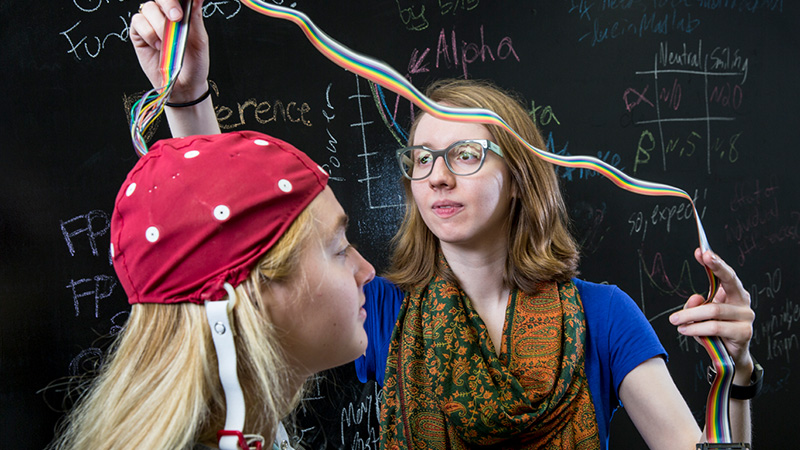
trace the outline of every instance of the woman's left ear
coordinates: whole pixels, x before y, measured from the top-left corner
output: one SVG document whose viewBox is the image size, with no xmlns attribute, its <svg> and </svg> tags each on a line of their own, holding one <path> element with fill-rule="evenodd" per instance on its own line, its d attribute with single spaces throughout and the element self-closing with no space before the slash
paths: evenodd
<svg viewBox="0 0 800 450">
<path fill-rule="evenodd" d="M 515 200 L 519 197 L 518 193 L 519 191 L 517 183 L 512 181 L 511 184 L 511 193 L 510 191 L 511 198 Z"/>
</svg>

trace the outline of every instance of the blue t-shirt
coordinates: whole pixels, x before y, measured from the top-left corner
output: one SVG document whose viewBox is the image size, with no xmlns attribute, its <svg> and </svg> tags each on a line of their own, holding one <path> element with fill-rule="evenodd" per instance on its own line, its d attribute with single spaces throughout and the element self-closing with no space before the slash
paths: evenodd
<svg viewBox="0 0 800 450">
<path fill-rule="evenodd" d="M 629 372 L 643 362 L 654 357 L 666 357 L 666 353 L 651 326 L 633 300 L 616 286 L 597 284 L 574 279 L 584 308 L 587 326 L 587 336 L 585 361 L 587 378 L 596 413 L 600 440 L 603 449 L 607 449 L 609 424 L 614 411 L 620 406 L 618 391 L 620 383 Z M 367 318 L 364 325 L 369 341 L 365 354 L 355 361 L 357 375 L 362 382 L 372 379 L 383 385 L 387 357 L 392 333 L 405 293 L 384 278 L 377 277 L 365 286 Z"/>
</svg>

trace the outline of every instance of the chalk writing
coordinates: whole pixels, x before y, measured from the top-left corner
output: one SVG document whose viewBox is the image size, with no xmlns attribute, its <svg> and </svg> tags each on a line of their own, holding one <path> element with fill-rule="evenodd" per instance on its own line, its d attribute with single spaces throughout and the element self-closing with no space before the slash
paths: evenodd
<svg viewBox="0 0 800 450">
<path fill-rule="evenodd" d="M 332 83 L 330 83 L 326 90 L 326 107 L 321 111 L 326 120 L 326 131 L 328 138 L 326 149 L 330 153 L 327 164 L 325 162 L 322 166 L 328 173 L 331 181 L 345 181 L 345 178 L 336 176 L 333 173 L 333 169 L 338 169 L 341 167 L 341 163 L 336 154 L 338 141 L 332 133 L 330 124 L 336 116 L 335 109 L 331 103 L 330 98 L 330 91 L 332 87 Z"/>
<path fill-rule="evenodd" d="M 738 1 L 732 0 L 699 0 L 695 3 L 699 7 L 710 10 L 727 9 L 733 11 L 755 13 L 761 10 L 765 10 L 769 12 L 783 12 L 783 0 L 742 0 Z"/>
<path fill-rule="evenodd" d="M 421 50 L 417 48 L 412 49 L 408 64 L 406 78 L 413 82 L 412 75 L 431 72 L 431 62 L 436 69 L 447 69 L 460 68 L 465 79 L 469 77 L 469 66 L 475 62 L 490 63 L 498 60 L 502 61 L 512 58 L 519 62 L 520 58 L 514 48 L 512 39 L 508 36 L 502 37 L 497 45 L 487 45 L 483 25 L 479 29 L 479 42 L 460 41 L 454 27 L 447 35 L 444 28 L 440 29 L 434 58 L 431 46 Z M 408 132 L 399 124 L 398 113 L 408 111 L 410 117 L 409 122 L 413 122 L 415 117 L 414 105 L 406 99 L 397 94 L 391 93 L 391 100 L 387 100 L 387 94 L 383 87 L 370 82 L 371 93 L 382 120 L 398 144 L 405 145 L 408 139 Z M 540 114 L 540 120 L 548 123 L 552 121 L 559 122 L 548 105 Z M 532 103 L 530 114 L 532 118 L 536 118 L 538 108 Z"/>
<path fill-rule="evenodd" d="M 753 342 L 759 345 L 764 344 L 767 348 L 767 360 L 779 359 L 789 363 L 791 359 L 791 354 L 800 349 L 800 343 L 796 332 L 797 326 L 800 321 L 800 304 L 786 297 L 781 297 L 781 269 L 777 268 L 772 271 L 764 273 L 765 283 L 761 288 L 758 284 L 753 284 L 750 290 L 751 294 L 751 299 L 762 304 L 754 326 Z M 767 305 L 770 311 L 764 315 Z"/>
<path fill-rule="evenodd" d="M 710 54 L 710 64 L 708 68 L 710 70 L 732 71 L 741 72 L 743 77 L 740 84 L 744 84 L 747 78 L 749 66 L 749 59 L 741 55 L 741 50 L 728 47 L 716 47 Z"/>
<path fill-rule="evenodd" d="M 205 1 L 202 8 L 203 16 L 204 18 L 208 18 L 216 14 L 222 15 L 224 19 L 228 20 L 236 16 L 242 9 L 242 5 L 240 0 L 214 0 L 214 1 Z M 296 8 L 297 4 L 296 2 L 287 2 L 283 0 L 271 0 L 271 2 L 277 5 L 292 8 Z"/>
<path fill-rule="evenodd" d="M 110 228 L 110 218 L 106 212 L 99 210 L 93 210 L 86 214 L 80 215 L 64 221 L 60 221 L 60 229 L 71 256 L 75 256 L 76 251 L 73 237 L 83 236 L 88 242 L 92 255 L 98 256 L 97 238 L 107 234 Z"/>
<path fill-rule="evenodd" d="M 588 169 L 580 168 L 556 166 L 555 169 L 557 176 L 568 181 L 587 179 L 600 176 L 596 171 Z M 601 160 L 623 171 L 626 169 L 621 164 L 622 159 L 619 154 L 601 150 L 596 152 L 596 157 Z M 560 150 L 556 150 L 556 146 L 554 142 L 553 133 L 550 132 L 546 141 L 546 149 L 551 152 L 559 155 L 568 156 L 572 155 L 567 149 L 569 144 L 568 140 Z"/>
<path fill-rule="evenodd" d="M 79 298 L 90 297 L 94 298 L 94 317 L 99 318 L 99 310 L 100 300 L 110 297 L 113 293 L 117 283 L 116 277 L 112 275 L 97 275 L 91 278 L 85 278 L 77 280 L 70 280 L 66 287 L 71 290 L 76 317 L 80 315 Z M 88 284 L 88 287 L 79 287 Z"/>
<path fill-rule="evenodd" d="M 533 100 L 531 102 L 531 107 L 528 113 L 532 120 L 540 127 L 549 125 L 551 122 L 555 122 L 556 125 L 560 125 L 560 122 L 553 111 L 552 107 L 550 105 L 544 106 L 537 106 Z"/>
<path fill-rule="evenodd" d="M 395 208 L 403 206 L 402 200 L 399 195 L 396 198 L 396 203 L 382 203 L 377 200 L 378 195 L 372 195 L 378 191 L 376 184 L 377 180 L 381 179 L 381 175 L 373 171 L 371 164 L 371 158 L 379 156 L 379 152 L 369 151 L 370 147 L 367 142 L 367 127 L 373 125 L 375 121 L 365 120 L 363 100 L 371 98 L 371 95 L 362 93 L 361 86 L 361 78 L 355 75 L 356 87 L 356 94 L 349 96 L 348 99 L 356 102 L 359 115 L 359 119 L 356 123 L 351 123 L 350 127 L 359 129 L 361 140 L 362 152 L 357 155 L 359 158 L 363 158 L 365 176 L 358 179 L 358 182 L 366 185 L 367 204 L 369 209 Z M 387 192 L 387 196 L 392 193 Z"/>
<path fill-rule="evenodd" d="M 643 242 L 646 238 L 648 226 L 656 226 L 663 224 L 667 233 L 670 233 L 673 220 L 678 221 L 694 221 L 694 210 L 688 201 L 676 205 L 664 206 L 657 204 L 653 207 L 652 212 L 648 215 L 641 211 L 634 212 L 628 219 L 628 223 L 630 227 L 629 235 L 640 234 Z M 699 194 L 699 190 L 695 189 L 692 199 L 696 207 L 699 209 L 698 213 L 702 221 L 705 215 L 706 207 L 700 208 Z M 703 201 L 706 197 L 707 189 L 703 189 Z"/>
<path fill-rule="evenodd" d="M 202 8 L 203 17 L 208 18 L 216 14 L 220 14 L 227 20 L 228 20 L 234 17 L 241 11 L 242 7 L 240 0 L 223 0 L 221 1 L 210 1 L 205 3 Z"/>
<path fill-rule="evenodd" d="M 441 15 L 451 14 L 455 15 L 459 10 L 465 11 L 469 11 L 475 9 L 479 4 L 481 0 L 438 0 L 439 8 Z"/>
<path fill-rule="evenodd" d="M 415 31 L 419 31 L 427 29 L 429 25 L 429 21 L 426 16 L 427 9 L 425 4 L 413 4 L 416 3 L 428 3 L 424 1 L 402 0 L 395 0 L 400 18 L 408 30 Z M 481 0 L 437 0 L 438 6 L 438 11 L 440 15 L 454 15 L 460 11 L 470 11 L 476 8 L 479 4 Z"/>
<path fill-rule="evenodd" d="M 599 249 L 605 238 L 605 233 L 609 231 L 611 227 L 606 223 L 607 213 L 607 206 L 605 202 L 601 202 L 600 206 L 594 206 L 584 202 L 580 201 L 571 205 L 569 216 L 573 223 L 576 231 L 575 236 L 577 237 L 579 246 L 583 254 L 590 254 L 594 253 Z"/>
<path fill-rule="evenodd" d="M 69 48 L 66 54 L 71 54 L 77 61 L 81 61 L 83 56 L 87 56 L 94 59 L 100 55 L 101 51 L 105 49 L 110 38 L 114 42 L 118 41 L 126 43 L 129 39 L 129 21 L 132 13 L 128 13 L 127 15 L 118 17 L 122 23 L 121 27 L 116 31 L 98 35 L 90 35 L 91 32 L 83 30 L 82 21 L 78 21 L 68 29 L 58 33 L 67 40 Z"/>
<path fill-rule="evenodd" d="M 685 138 L 670 138 L 665 141 L 663 147 L 663 151 L 666 160 L 669 155 L 674 155 L 680 158 L 687 157 L 694 157 L 699 141 L 703 139 L 702 135 L 695 131 L 690 131 Z M 739 151 L 737 147 L 737 143 L 743 132 L 739 132 L 725 138 L 716 137 L 713 142 L 710 142 L 708 148 L 709 154 L 717 155 L 719 161 L 724 161 L 730 163 L 734 163 L 738 161 L 739 157 Z M 650 130 L 644 129 L 640 136 L 634 160 L 634 167 L 633 172 L 635 173 L 639 170 L 640 166 L 650 163 L 651 159 L 651 152 L 656 149 L 656 138 Z"/>
<path fill-rule="evenodd" d="M 73 4 L 82 12 L 91 13 L 97 11 L 103 4 L 107 4 L 111 3 L 111 0 L 73 0 Z M 116 0 L 117 3 L 125 1 L 123 0 Z"/>
<path fill-rule="evenodd" d="M 85 14 L 93 14 L 100 10 L 103 5 L 123 3 L 121 7 L 116 8 L 128 7 L 131 3 L 124 0 L 73 0 L 74 7 L 83 14 L 83 18 L 58 34 L 66 40 L 68 48 L 66 53 L 73 56 L 76 61 L 82 61 L 87 57 L 93 59 L 98 58 L 103 50 L 112 43 L 129 41 L 130 21 L 134 11 L 125 11 L 118 15 L 120 26 L 109 32 L 107 28 L 111 22 L 106 19 L 99 21 L 93 21 L 85 18 Z M 242 9 L 241 0 L 215 0 L 205 2 L 202 8 L 203 17 L 208 18 L 220 14 L 224 19 L 228 20 L 236 16 Z M 274 4 L 295 8 L 298 3 L 281 0 L 272 0 Z"/>
<path fill-rule="evenodd" d="M 98 369 L 102 366 L 103 354 L 102 350 L 98 348 L 93 347 L 82 350 L 75 358 L 74 356 L 69 365 L 69 372 L 71 376 L 76 376 L 87 373 L 96 373 Z"/>
<path fill-rule="evenodd" d="M 702 0 L 696 1 L 680 0 L 571 0 L 566 3 L 568 14 L 575 16 L 579 22 L 589 24 L 590 30 L 582 30 L 577 40 L 595 46 L 607 41 L 623 38 L 643 38 L 651 35 L 692 34 L 702 26 L 702 22 L 697 16 L 703 12 L 698 10 L 713 10 L 722 9 L 742 13 L 754 13 L 758 12 L 783 14 L 783 0 L 748 0 L 742 1 L 720 0 Z"/>
<path fill-rule="evenodd" d="M 644 254 L 644 250 L 639 250 L 640 274 L 640 284 L 644 281 L 648 281 L 650 286 L 655 288 L 660 293 L 670 296 L 674 296 L 687 297 L 691 294 L 698 291 L 695 287 L 693 280 L 689 261 L 682 258 L 677 276 L 670 276 L 667 268 L 672 266 L 664 262 L 664 255 L 660 252 L 655 252 L 652 257 L 651 267 L 648 269 Z M 644 293 L 642 290 L 642 301 L 644 301 Z"/>
<path fill-rule="evenodd" d="M 782 214 L 778 198 L 779 189 L 778 180 L 773 176 L 765 183 L 758 179 L 736 183 L 733 194 L 728 204 L 733 215 L 733 221 L 725 225 L 727 242 L 736 245 L 738 252 L 737 262 L 740 266 L 744 266 L 748 258 L 757 251 L 779 244 L 784 245 L 795 244 L 800 245 L 800 211 L 791 211 L 788 215 Z"/>
<path fill-rule="evenodd" d="M 69 372 L 71 376 L 79 376 L 83 374 L 95 374 L 102 365 L 103 361 L 104 353 L 101 348 L 93 347 L 82 350 L 79 354 L 72 359 L 69 365 Z M 122 331 L 130 313 L 127 311 L 122 311 L 114 315 L 111 319 L 112 326 L 110 327 L 108 335 L 112 337 L 117 335 Z"/>
<path fill-rule="evenodd" d="M 495 54 L 499 60 L 505 60 L 512 57 L 519 63 L 520 59 L 513 46 L 512 39 L 508 36 L 503 37 L 496 46 L 490 46 L 486 44 L 484 34 L 484 27 L 482 24 L 479 28 L 480 42 L 473 42 L 461 41 L 459 45 L 455 28 L 452 29 L 448 37 L 443 27 L 440 32 L 436 49 L 436 60 L 435 65 L 438 69 L 441 63 L 445 68 L 457 67 L 461 66 L 465 78 L 469 78 L 468 65 L 477 62 L 480 58 L 481 62 L 496 61 Z M 492 48 L 496 49 L 493 54 Z"/>
<path fill-rule="evenodd" d="M 428 20 L 425 16 L 426 10 L 424 5 L 419 5 L 416 9 L 413 5 L 406 7 L 402 4 L 401 0 L 395 0 L 401 20 L 408 30 L 415 31 L 420 31 L 428 28 L 429 24 Z"/>
<path fill-rule="evenodd" d="M 743 84 L 747 77 L 748 60 L 736 49 L 716 47 L 710 54 L 704 53 L 702 39 L 696 45 L 683 43 L 677 47 L 672 47 L 666 42 L 661 42 L 654 56 L 653 70 L 637 71 L 635 74 L 652 76 L 652 80 L 631 85 L 622 92 L 622 103 L 632 122 L 638 125 L 657 124 L 657 134 L 646 128 L 642 130 L 637 145 L 633 169 L 634 174 L 645 164 L 650 164 L 653 151 L 660 150 L 662 170 L 667 171 L 668 157 L 700 157 L 699 151 L 695 156 L 697 147 L 705 147 L 706 172 L 710 174 L 714 163 L 735 163 L 739 158 L 742 149 L 737 144 L 742 133 L 735 133 L 725 136 L 712 136 L 711 126 L 712 122 L 735 121 L 735 116 L 718 115 L 719 111 L 731 113 L 740 109 L 745 101 L 745 90 Z M 665 124 L 682 122 L 702 124 L 705 129 L 692 129 L 685 137 L 666 137 Z M 696 85 L 703 89 L 702 94 L 684 90 Z M 688 98 L 702 100 L 688 105 L 683 101 Z M 733 80 L 741 78 L 739 82 Z"/>
<path fill-rule="evenodd" d="M 215 100 L 215 113 L 221 129 L 227 130 L 237 128 L 246 124 L 248 120 L 254 120 L 262 125 L 278 121 L 301 124 L 307 127 L 311 127 L 312 123 L 306 116 L 312 110 L 308 103 L 293 101 L 286 103 L 279 99 L 268 101 L 261 101 L 251 98 L 242 102 L 237 102 L 234 108 L 219 104 Z"/>
<path fill-rule="evenodd" d="M 379 389 L 377 383 L 373 383 L 373 392 L 369 394 L 360 402 L 351 402 L 342 408 L 340 416 L 341 444 L 344 448 L 360 450 L 366 450 L 376 448 L 380 438 L 377 432 L 377 426 L 373 423 L 373 419 L 378 419 L 380 414 L 380 404 L 382 397 L 382 393 Z M 356 432 L 351 441 L 346 443 L 346 436 L 349 428 L 355 428 Z M 361 437 L 359 429 L 367 429 L 367 436 Z"/>
<path fill-rule="evenodd" d="M 633 19 L 624 18 L 617 20 L 611 19 L 607 21 L 595 18 L 592 22 L 592 30 L 579 37 L 578 42 L 586 40 L 593 47 L 605 41 L 619 38 L 623 36 L 632 36 L 640 38 L 651 35 L 665 35 L 675 32 L 691 34 L 702 22 L 689 12 L 680 12 L 676 10 L 672 10 L 663 13 L 655 12 L 645 13 Z"/>
<path fill-rule="evenodd" d="M 644 86 L 644 88 L 640 88 L 641 92 L 638 90 L 630 87 L 625 90 L 623 94 L 623 101 L 625 105 L 626 110 L 629 112 L 641 103 L 644 102 L 654 108 L 656 107 L 651 100 L 647 98 L 647 92 L 651 86 L 649 84 Z"/>
<path fill-rule="evenodd" d="M 760 287 L 754 283 L 749 290 L 751 298 L 751 305 L 753 309 L 757 309 L 759 305 L 759 300 L 762 295 L 769 299 L 775 299 L 776 294 L 780 291 L 782 284 L 782 276 L 781 269 L 777 268 L 772 272 L 765 272 L 764 275 L 766 278 L 766 286 Z"/>
<path fill-rule="evenodd" d="M 678 78 L 674 78 L 672 86 L 670 88 L 662 87 L 661 91 L 659 94 L 659 99 L 665 102 L 669 108 L 677 111 L 680 106 L 682 95 L 682 90 L 681 86 L 678 82 Z"/>
<path fill-rule="evenodd" d="M 770 368 L 770 375 L 763 380 L 762 395 L 779 392 L 789 388 L 790 385 L 791 367 L 778 367 Z"/>
<path fill-rule="evenodd" d="M 709 103 L 715 103 L 725 107 L 729 107 L 735 110 L 739 109 L 743 100 L 743 88 L 738 84 L 731 85 L 728 81 L 721 85 L 715 85 L 712 89 L 708 99 Z"/>
</svg>

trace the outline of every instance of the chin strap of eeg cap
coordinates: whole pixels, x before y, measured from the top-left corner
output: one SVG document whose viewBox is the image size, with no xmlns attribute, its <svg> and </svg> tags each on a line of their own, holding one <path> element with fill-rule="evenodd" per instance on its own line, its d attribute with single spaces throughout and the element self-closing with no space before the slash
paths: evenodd
<svg viewBox="0 0 800 450">
<path fill-rule="evenodd" d="M 226 417 L 224 429 L 218 433 L 219 446 L 220 450 L 236 450 L 240 448 L 249 449 L 242 433 L 245 417 L 245 403 L 243 393 L 238 379 L 236 353 L 233 332 L 229 319 L 228 310 L 236 304 L 237 298 L 235 291 L 229 283 L 225 283 L 224 287 L 229 297 L 225 300 L 205 302 L 206 315 L 210 328 L 217 356 L 219 377 L 225 395 L 226 407 Z M 257 448 L 261 447 L 259 442 Z"/>
</svg>

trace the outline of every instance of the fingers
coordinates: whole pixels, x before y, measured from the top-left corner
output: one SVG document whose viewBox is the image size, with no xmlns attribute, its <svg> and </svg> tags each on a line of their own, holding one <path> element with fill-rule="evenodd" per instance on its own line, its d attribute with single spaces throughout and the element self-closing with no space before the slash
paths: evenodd
<svg viewBox="0 0 800 450">
<path fill-rule="evenodd" d="M 750 305 L 750 298 L 749 294 L 744 288 L 740 280 L 733 269 L 712 251 L 701 252 L 699 248 L 695 252 L 695 258 L 702 264 L 709 268 L 719 280 L 721 288 L 714 300 L 729 303 L 738 304 L 749 307 Z M 720 299 L 720 295 L 725 296 Z"/>
<path fill-rule="evenodd" d="M 182 19 L 183 15 L 183 9 L 180 2 L 177 0 L 155 0 L 155 2 L 160 8 L 163 13 L 167 19 L 171 21 L 176 22 Z"/>
<path fill-rule="evenodd" d="M 748 322 L 709 321 L 705 322 L 698 322 L 678 327 L 678 331 L 685 336 L 691 336 L 695 338 L 706 336 L 717 336 L 722 338 L 728 351 L 731 356 L 737 363 L 748 353 L 749 345 L 753 333 L 751 324 Z"/>
<path fill-rule="evenodd" d="M 139 12 L 132 17 L 131 22 L 131 38 L 135 46 L 140 47 L 145 45 L 157 50 L 160 50 L 163 31 L 167 20 L 159 6 L 153 0 L 140 5 Z"/>
<path fill-rule="evenodd" d="M 698 300 L 703 298 L 700 296 L 693 296 L 687 303 L 687 308 L 672 314 L 669 319 L 672 324 L 679 326 L 679 333 L 691 335 L 703 335 L 694 333 L 684 333 L 682 327 L 698 324 L 702 322 L 741 322 L 751 329 L 755 314 L 749 307 L 715 302 L 693 306 L 690 304 L 696 304 Z M 705 334 L 708 335 L 719 335 L 717 334 Z M 696 327 L 691 328 L 696 330 Z"/>
</svg>

